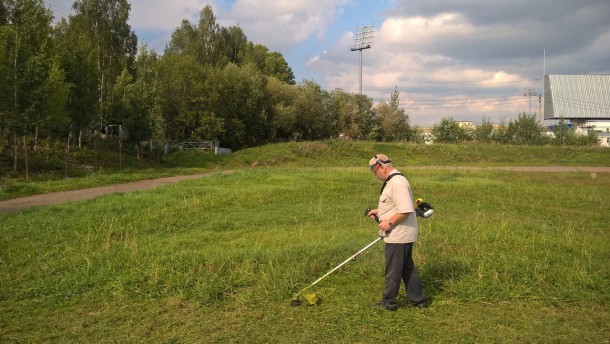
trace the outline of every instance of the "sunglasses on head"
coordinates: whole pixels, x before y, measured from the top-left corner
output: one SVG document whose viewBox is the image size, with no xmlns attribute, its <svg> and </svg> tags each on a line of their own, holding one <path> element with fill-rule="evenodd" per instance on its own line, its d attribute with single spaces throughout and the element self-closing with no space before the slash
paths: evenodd
<svg viewBox="0 0 610 344">
<path fill-rule="evenodd" d="M 375 163 L 371 165 L 370 166 L 371 171 L 373 171 L 375 167 L 375 166 L 383 164 L 387 164 L 391 162 L 391 160 L 390 159 L 386 160 L 382 160 L 376 155 L 374 156 L 375 162 Z"/>
</svg>

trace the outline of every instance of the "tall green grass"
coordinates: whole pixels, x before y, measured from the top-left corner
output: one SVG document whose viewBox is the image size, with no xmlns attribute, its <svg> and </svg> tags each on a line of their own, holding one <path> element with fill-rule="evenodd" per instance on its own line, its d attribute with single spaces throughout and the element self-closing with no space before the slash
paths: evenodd
<svg viewBox="0 0 610 344">
<path fill-rule="evenodd" d="M 231 169 L 272 166 L 307 167 L 359 167 L 366 163 L 369 157 L 381 152 L 386 153 L 402 166 L 476 166 L 480 167 L 497 166 L 610 166 L 610 155 L 607 148 L 595 147 L 518 146 L 487 144 L 468 144 L 458 145 L 444 144 L 426 145 L 329 140 L 321 142 L 292 142 L 268 145 L 241 150 L 229 155 L 217 156 L 209 152 L 193 151 L 178 151 L 163 157 L 161 166 L 156 167 L 156 160 L 146 159 L 144 167 L 140 167 L 139 162 L 131 157 L 122 170 L 118 170 L 118 158 L 112 155 L 113 151 L 106 151 L 101 155 L 100 170 L 88 173 L 79 170 L 77 174 L 69 173 L 69 179 L 63 178 L 63 164 L 50 166 L 51 171 L 32 170 L 30 174 L 31 181 L 25 182 L 22 172 L 20 179 L 5 171 L 8 166 L 0 166 L 0 200 L 58 191 L 70 190 L 137 180 Z M 92 164 L 92 152 L 83 151 L 78 153 L 84 156 L 76 160 L 84 164 Z M 33 166 L 43 166 L 46 159 L 43 153 L 30 157 L 36 161 Z"/>
<path fill-rule="evenodd" d="M 220 157 L 218 163 L 228 166 L 244 165 L 271 166 L 279 165 L 314 166 L 361 166 L 367 158 L 382 151 L 403 166 L 423 166 L 427 165 L 444 166 L 529 166 L 610 166 L 610 155 L 606 148 L 598 147 L 517 146 L 489 144 L 435 144 L 431 145 L 402 143 L 357 142 L 336 140 L 318 142 L 294 142 L 257 147 L 236 152 L 231 156 Z"/>
<path fill-rule="evenodd" d="M 316 286 L 323 303 L 316 307 L 289 307 L 292 295 L 376 238 L 376 226 L 362 215 L 365 207 L 376 205 L 379 184 L 365 167 L 349 167 L 350 162 L 335 160 L 343 168 L 274 166 L 251 168 L 143 192 L 110 195 L 85 202 L 31 210 L 0 217 L 0 342 L 254 342 L 366 342 L 604 342 L 609 338 L 610 240 L 606 226 L 610 219 L 607 192 L 610 188 L 610 175 L 579 173 L 545 174 L 500 171 L 410 170 L 407 174 L 416 196 L 425 198 L 436 207 L 433 217 L 420 220 L 420 239 L 415 247 L 415 258 L 432 305 L 424 311 L 401 309 L 394 314 L 370 307 L 383 292 L 383 246 L 381 242 Z"/>
</svg>

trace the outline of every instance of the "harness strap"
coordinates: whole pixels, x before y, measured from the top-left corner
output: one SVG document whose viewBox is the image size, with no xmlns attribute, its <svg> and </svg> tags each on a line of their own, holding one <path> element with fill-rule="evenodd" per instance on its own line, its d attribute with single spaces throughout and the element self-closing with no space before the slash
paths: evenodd
<svg viewBox="0 0 610 344">
<path fill-rule="evenodd" d="M 387 184 L 394 176 L 398 176 L 399 175 L 404 176 L 400 173 L 394 173 L 396 174 L 392 174 L 389 176 L 387 178 L 384 182 L 381 188 L 380 195 L 382 194 Z"/>
</svg>

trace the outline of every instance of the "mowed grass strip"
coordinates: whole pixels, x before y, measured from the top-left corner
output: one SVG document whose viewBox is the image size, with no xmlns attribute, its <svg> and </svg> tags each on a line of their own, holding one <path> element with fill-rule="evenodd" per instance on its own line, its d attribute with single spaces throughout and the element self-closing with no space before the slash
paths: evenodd
<svg viewBox="0 0 610 344">
<path fill-rule="evenodd" d="M 256 168 L 225 175 L 218 175 L 143 192 L 110 195 L 86 202 L 43 208 L 2 216 L 0 229 L 0 342 L 355 342 L 376 343 L 396 340 L 410 342 L 605 342 L 610 336 L 608 307 L 610 295 L 610 240 L 606 226 L 610 219 L 607 197 L 610 181 L 609 174 L 567 173 L 546 174 L 502 171 L 416 170 L 407 173 L 416 197 L 423 197 L 434 205 L 435 213 L 430 219 L 420 219 L 420 239 L 415 247 L 415 258 L 432 305 L 427 309 L 386 312 L 370 307 L 383 292 L 383 246 L 381 242 L 318 284 L 314 290 L 323 297 L 319 307 L 290 307 L 293 294 L 375 239 L 376 226 L 362 215 L 365 208 L 376 204 L 380 184 L 365 168 Z"/>
</svg>

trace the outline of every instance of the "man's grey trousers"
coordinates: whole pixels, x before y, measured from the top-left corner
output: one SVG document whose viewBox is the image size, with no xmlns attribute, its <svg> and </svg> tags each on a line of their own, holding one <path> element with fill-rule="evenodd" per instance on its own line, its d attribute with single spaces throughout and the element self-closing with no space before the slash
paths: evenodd
<svg viewBox="0 0 610 344">
<path fill-rule="evenodd" d="M 382 299 L 388 303 L 395 303 L 400 288 L 401 280 L 404 281 L 408 299 L 412 305 L 417 305 L 425 302 L 425 294 L 422 283 L 412 257 L 413 243 L 402 244 L 390 243 L 385 243 L 385 259 L 386 267 L 385 271 L 386 285 L 385 291 Z"/>
</svg>

